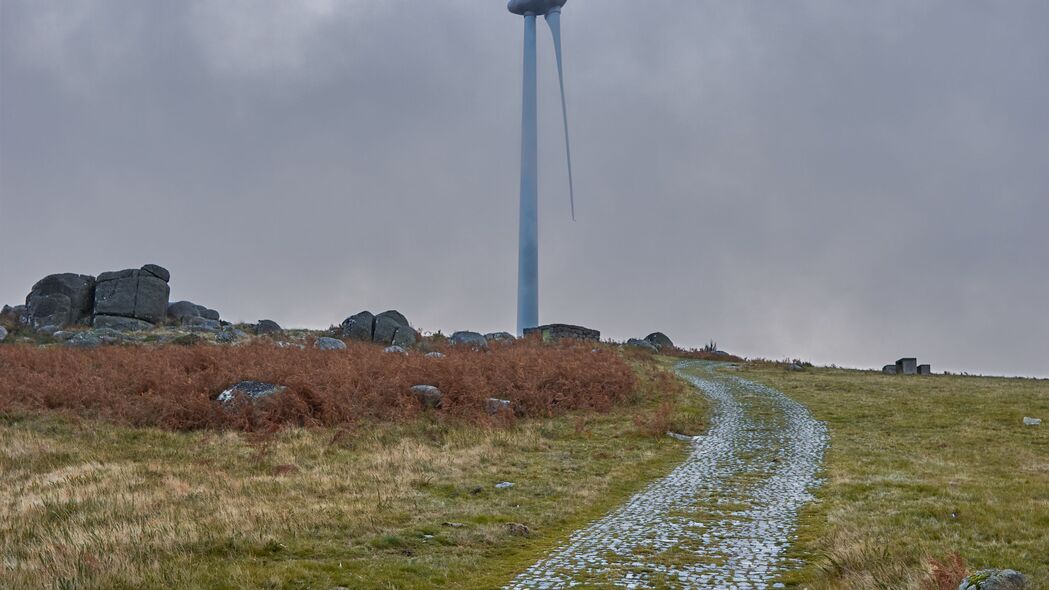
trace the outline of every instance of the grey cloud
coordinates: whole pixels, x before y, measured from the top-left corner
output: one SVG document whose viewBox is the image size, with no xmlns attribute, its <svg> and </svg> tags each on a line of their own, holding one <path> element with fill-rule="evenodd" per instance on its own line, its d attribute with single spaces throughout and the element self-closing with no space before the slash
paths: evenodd
<svg viewBox="0 0 1049 590">
<path fill-rule="evenodd" d="M 1044 33 L 1049 6 L 1036 0 L 1005 3 L 800 1 L 785 3 L 645 2 L 573 0 L 563 18 L 579 222 L 570 222 L 553 56 L 545 30 L 540 45 L 541 189 L 541 319 L 589 324 L 618 339 L 662 329 L 683 344 L 698 346 L 710 338 L 743 354 L 873 367 L 913 353 L 943 369 L 1049 376 L 1049 231 L 1049 40 Z M 0 6 L 0 244 L 5 255 L 0 300 L 15 303 L 42 274 L 64 271 L 93 272 L 156 261 L 173 270 L 173 297 L 204 301 L 236 319 L 272 317 L 283 324 L 325 326 L 363 308 L 399 307 L 424 329 L 508 329 L 514 321 L 521 25 L 501 1 L 185 2 L 5 0 Z"/>
</svg>

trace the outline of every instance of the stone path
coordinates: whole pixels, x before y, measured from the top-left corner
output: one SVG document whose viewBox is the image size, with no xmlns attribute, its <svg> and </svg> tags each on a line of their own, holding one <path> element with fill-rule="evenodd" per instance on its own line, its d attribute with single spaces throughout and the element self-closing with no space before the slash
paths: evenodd
<svg viewBox="0 0 1049 590">
<path fill-rule="evenodd" d="M 542 590 L 584 585 L 635 588 L 687 588 L 752 590 L 783 587 L 775 581 L 779 573 L 796 566 L 783 557 L 792 537 L 798 509 L 812 498 L 808 491 L 818 483 L 818 471 L 828 439 L 826 427 L 812 417 L 805 407 L 773 389 L 735 377 L 716 375 L 710 362 L 690 361 L 677 365 L 679 374 L 693 383 L 715 403 L 715 414 L 708 434 L 695 440 L 690 457 L 667 477 L 656 482 L 611 513 L 572 535 L 566 544 L 525 571 L 505 588 L 516 590 Z M 696 369 L 706 369 L 703 377 L 695 377 Z"/>
</svg>

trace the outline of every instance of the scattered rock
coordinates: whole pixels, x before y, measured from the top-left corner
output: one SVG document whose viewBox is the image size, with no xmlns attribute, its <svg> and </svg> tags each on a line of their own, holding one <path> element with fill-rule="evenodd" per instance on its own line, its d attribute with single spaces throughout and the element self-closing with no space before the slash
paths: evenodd
<svg viewBox="0 0 1049 590">
<path fill-rule="evenodd" d="M 2 326 L 0 326 L 0 342 L 2 342 L 7 339 L 8 333 L 7 329 Z"/>
<path fill-rule="evenodd" d="M 395 333 L 392 344 L 406 348 L 414 346 L 418 340 L 418 334 L 414 329 L 408 326 L 400 326 Z"/>
<path fill-rule="evenodd" d="M 490 343 L 494 342 L 503 343 L 515 342 L 516 338 L 515 336 L 507 332 L 503 331 L 504 332 L 493 332 L 484 335 L 485 340 Z"/>
<path fill-rule="evenodd" d="M 96 315 L 93 320 L 93 326 L 97 328 L 105 328 L 121 332 L 144 331 L 154 328 L 154 324 L 138 319 L 120 316 Z"/>
<path fill-rule="evenodd" d="M 299 350 L 305 350 L 305 346 L 301 344 L 280 341 L 275 344 L 280 348 L 285 349 L 295 348 Z"/>
<path fill-rule="evenodd" d="M 488 346 L 486 338 L 479 333 L 466 331 L 457 331 L 448 340 L 449 344 L 453 346 L 470 348 L 474 350 L 487 350 Z"/>
<path fill-rule="evenodd" d="M 181 346 L 194 346 L 207 342 L 204 338 L 196 334 L 190 333 L 192 334 L 183 334 L 171 340 L 170 344 Z"/>
<path fill-rule="evenodd" d="M 248 334 L 238 329 L 227 326 L 223 326 L 222 330 L 216 335 L 216 341 L 218 342 L 230 344 L 248 338 Z"/>
<path fill-rule="evenodd" d="M 375 316 L 367 310 L 346 318 L 341 324 L 342 336 L 349 339 L 366 342 L 371 342 L 373 338 L 375 320 Z"/>
<path fill-rule="evenodd" d="M 206 318 L 201 316 L 186 318 L 182 324 L 183 328 L 196 332 L 217 332 L 222 329 L 221 321 Z"/>
<path fill-rule="evenodd" d="M 435 352 L 426 353 L 425 357 L 432 358 L 444 358 L 446 355 L 440 352 L 433 351 Z"/>
<path fill-rule="evenodd" d="M 507 529 L 510 534 L 516 536 L 528 536 L 531 534 L 531 530 L 526 525 L 519 523 L 507 523 Z"/>
<path fill-rule="evenodd" d="M 59 331 L 59 327 L 55 325 L 45 325 L 45 326 L 38 328 L 36 332 L 47 335 L 52 335 L 58 331 Z"/>
<path fill-rule="evenodd" d="M 252 400 L 256 400 L 271 397 L 282 393 L 288 389 L 284 386 L 255 381 L 242 381 L 232 386 L 220 393 L 216 400 L 222 403 L 229 403 L 235 400 L 239 396 Z"/>
<path fill-rule="evenodd" d="M 383 349 L 383 353 L 390 353 L 407 354 L 407 351 L 403 348 L 399 346 L 389 346 Z"/>
<path fill-rule="evenodd" d="M 506 412 L 509 412 L 511 408 L 511 402 L 508 400 L 493 398 L 488 398 L 485 403 L 486 412 L 490 415 L 495 415 Z"/>
<path fill-rule="evenodd" d="M 1025 416 L 1023 419 L 1023 424 L 1029 426 L 1037 426 L 1042 424 L 1042 420 L 1037 418 L 1027 417 Z"/>
<path fill-rule="evenodd" d="M 786 368 L 786 370 L 791 371 L 804 371 L 805 367 L 798 363 L 792 361 Z"/>
<path fill-rule="evenodd" d="M 465 524 L 457 522 L 444 522 L 443 521 L 442 526 L 453 528 L 461 528 L 465 527 Z"/>
<path fill-rule="evenodd" d="M 696 437 L 686 435 L 669 431 L 665 433 L 672 438 L 679 441 L 688 442 L 693 442 Z"/>
<path fill-rule="evenodd" d="M 496 483 L 495 488 L 500 489 L 507 489 L 514 486 L 515 484 L 511 482 L 503 481 L 505 482 Z"/>
<path fill-rule="evenodd" d="M 263 319 L 256 324 L 255 330 L 257 335 L 267 335 L 278 334 L 283 331 L 279 324 L 271 320 Z"/>
<path fill-rule="evenodd" d="M 95 297 L 96 280 L 93 276 L 63 273 L 48 276 L 35 283 L 26 299 L 25 322 L 35 328 L 48 325 L 63 326 L 89 322 Z"/>
<path fill-rule="evenodd" d="M 320 337 L 314 342 L 314 347 L 320 350 L 326 350 L 330 351 L 337 350 L 346 350 L 347 346 L 343 341 L 329 337 Z"/>
<path fill-rule="evenodd" d="M 0 312 L 0 319 L 6 319 L 18 325 L 24 325 L 28 323 L 27 312 L 27 307 L 24 305 L 17 305 L 13 307 L 5 304 Z"/>
<path fill-rule="evenodd" d="M 658 348 L 651 343 L 646 340 L 632 338 L 627 341 L 626 345 L 630 347 L 642 349 L 653 353 L 657 353 L 659 352 Z"/>
<path fill-rule="evenodd" d="M 661 332 L 654 332 L 643 339 L 662 351 L 663 348 L 673 349 L 674 345 L 670 338 Z"/>
<path fill-rule="evenodd" d="M 415 396 L 424 407 L 429 408 L 436 408 L 440 406 L 442 402 L 443 394 L 437 387 L 430 385 L 415 385 L 410 388 L 411 393 Z"/>
<path fill-rule="evenodd" d="M 967 577 L 959 587 L 959 590 L 1024 590 L 1028 589 L 1027 578 L 1022 574 L 1012 569 L 998 570 L 990 569 L 977 572 Z"/>
<path fill-rule="evenodd" d="M 90 332 L 80 332 L 67 339 L 64 343 L 65 346 L 80 348 L 97 348 L 103 344 L 102 338 Z"/>
</svg>

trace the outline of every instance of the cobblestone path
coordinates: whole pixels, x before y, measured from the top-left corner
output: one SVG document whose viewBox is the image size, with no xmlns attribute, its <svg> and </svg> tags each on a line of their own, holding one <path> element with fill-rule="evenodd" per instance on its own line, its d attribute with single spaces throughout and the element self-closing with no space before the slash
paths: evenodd
<svg viewBox="0 0 1049 590">
<path fill-rule="evenodd" d="M 828 438 L 825 426 L 813 418 L 805 407 L 775 390 L 737 377 L 714 374 L 711 363 L 691 361 L 679 364 L 677 370 L 715 403 L 714 417 L 707 435 L 695 439 L 690 457 L 665 478 L 654 483 L 619 508 L 571 536 L 567 543 L 525 571 L 505 588 L 535 590 L 565 588 L 584 584 L 590 587 L 731 589 L 752 590 L 783 587 L 775 581 L 778 574 L 794 566 L 783 557 L 792 537 L 798 509 L 812 499 L 808 490 L 818 483 L 817 474 Z"/>
</svg>

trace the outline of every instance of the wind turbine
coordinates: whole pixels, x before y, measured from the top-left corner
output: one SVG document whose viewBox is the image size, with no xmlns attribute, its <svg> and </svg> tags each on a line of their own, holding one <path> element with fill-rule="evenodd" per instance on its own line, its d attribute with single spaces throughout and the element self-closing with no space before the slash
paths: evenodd
<svg viewBox="0 0 1049 590">
<path fill-rule="evenodd" d="M 544 15 L 552 34 L 559 76 L 567 158 L 572 218 L 575 219 L 574 197 L 563 70 L 560 20 L 561 10 L 567 0 L 509 0 L 508 7 L 510 12 L 523 16 L 525 21 L 521 166 L 520 195 L 518 297 L 517 332 L 522 335 L 524 330 L 538 325 L 538 160 L 536 18 Z"/>
</svg>

